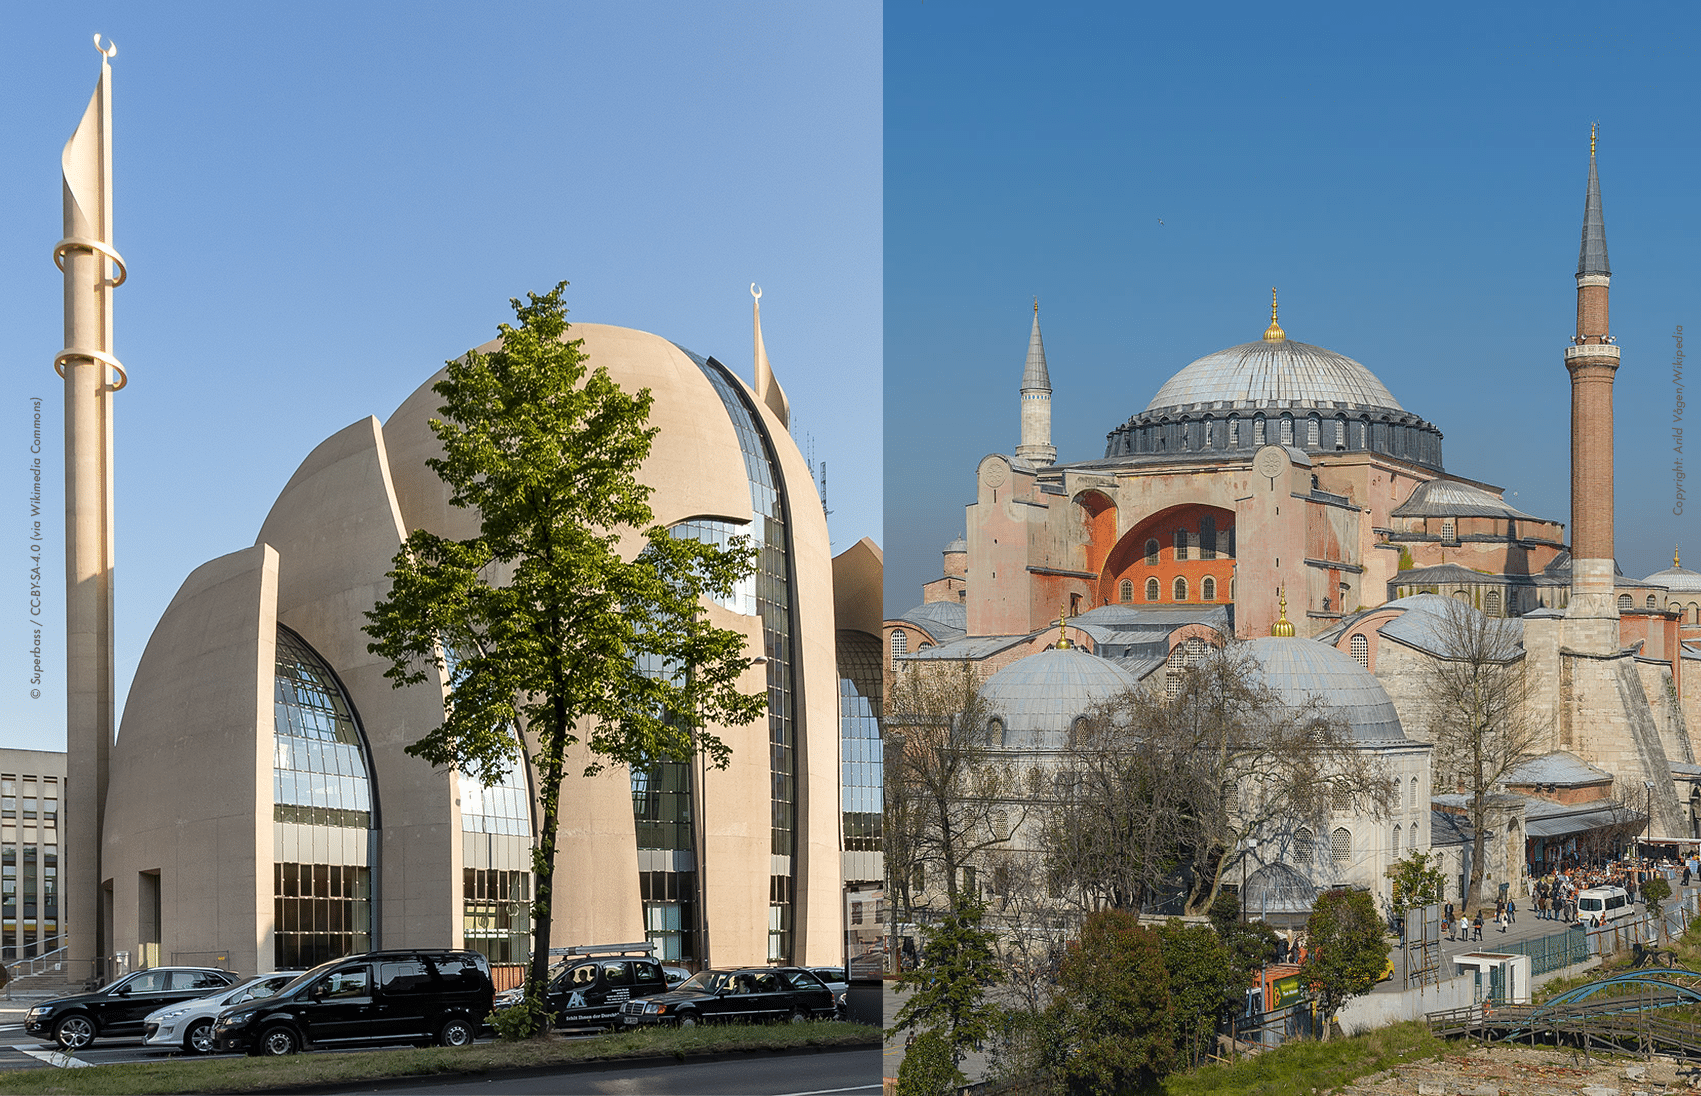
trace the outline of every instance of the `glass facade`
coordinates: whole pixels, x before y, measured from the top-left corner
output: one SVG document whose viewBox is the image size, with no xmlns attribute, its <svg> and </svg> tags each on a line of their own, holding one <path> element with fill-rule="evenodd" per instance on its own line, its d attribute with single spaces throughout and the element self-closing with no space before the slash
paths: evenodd
<svg viewBox="0 0 1701 1096">
<path fill-rule="evenodd" d="M 465 868 L 463 874 L 464 917 L 463 932 L 466 948 L 483 953 L 494 963 L 518 963 L 526 961 L 530 955 L 531 913 L 530 884 L 531 872 Z"/>
<path fill-rule="evenodd" d="M 718 520 L 698 519 L 677 524 L 669 528 L 670 535 L 677 539 L 691 539 L 725 549 L 737 542 L 748 541 L 752 532 L 749 527 Z M 757 575 L 752 574 L 739 582 L 728 597 L 710 599 L 728 610 L 747 616 L 758 616 Z"/>
<path fill-rule="evenodd" d="M 374 813 L 365 740 L 347 695 L 331 668 L 300 636 L 280 625 L 277 630 L 274 725 L 274 813 L 280 846 L 274 869 L 274 959 L 279 969 L 299 969 L 372 947 L 373 884 L 370 866 Z M 362 830 L 361 839 L 351 843 L 343 839 L 348 830 Z M 307 849 L 331 851 L 304 855 Z"/>
<path fill-rule="evenodd" d="M 777 460 L 752 405 L 726 368 L 712 358 L 706 360 L 679 348 L 698 365 L 720 397 L 737 436 L 745 464 L 754 519 L 747 531 L 760 547 L 756 578 L 756 601 L 762 621 L 768 690 L 772 873 L 770 879 L 770 961 L 792 962 L 796 821 L 796 701 L 793 674 L 795 661 L 787 506 L 782 492 Z"/>
<path fill-rule="evenodd" d="M 58 850 L 57 813 L 61 777 L 36 773 L 0 773 L 0 957 L 7 961 L 38 956 L 59 947 L 57 858 Z"/>
<path fill-rule="evenodd" d="M 882 852 L 882 782 L 883 764 L 879 714 L 882 709 L 882 684 L 879 640 L 865 633 L 841 629 L 837 634 L 837 661 L 839 674 L 841 749 L 841 786 L 844 850 L 848 852 Z"/>
<path fill-rule="evenodd" d="M 530 837 L 530 794 L 522 768 L 524 761 L 517 759 L 504 777 L 494 785 L 482 786 L 464 774 L 458 774 L 461 799 L 462 829 L 468 832 Z"/>
</svg>

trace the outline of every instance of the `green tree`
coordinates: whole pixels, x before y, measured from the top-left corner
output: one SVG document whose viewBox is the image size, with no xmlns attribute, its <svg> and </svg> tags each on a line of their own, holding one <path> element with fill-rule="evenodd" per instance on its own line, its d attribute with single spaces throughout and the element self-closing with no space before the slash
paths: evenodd
<svg viewBox="0 0 1701 1096">
<path fill-rule="evenodd" d="M 1196 1066 L 1209 1051 L 1214 1035 L 1217 1021 L 1229 1004 L 1228 990 L 1231 978 L 1230 950 L 1210 925 L 1188 925 L 1173 917 L 1159 932 L 1162 954 L 1170 986 L 1171 1007 L 1176 1031 L 1176 1048 L 1190 1066 Z"/>
<path fill-rule="evenodd" d="M 531 766 L 541 810 L 534 852 L 533 945 L 524 1008 L 541 1017 L 554 901 L 553 881 L 562 790 L 570 747 L 585 744 L 588 777 L 608 765 L 641 766 L 700 754 L 724 768 L 730 751 L 705 725 L 747 725 L 765 709 L 766 693 L 743 694 L 737 684 L 750 665 L 741 633 L 709 625 L 701 596 L 724 596 L 752 569 L 753 547 L 718 548 L 653 527 L 648 488 L 636 479 L 658 429 L 647 425 L 651 392 L 625 393 L 602 368 L 590 369 L 580 340 L 568 340 L 562 282 L 546 295 L 511 301 L 519 325 L 500 324 L 501 349 L 453 360 L 434 391 L 445 401 L 431 424 L 444 454 L 427 462 L 449 488 L 451 504 L 478 514 L 479 536 L 458 542 L 416 529 L 395 558 L 389 594 L 368 614 L 369 651 L 388 660 L 392 686 L 449 684 L 443 723 L 407 748 L 409 753 L 490 785 L 518 761 Z"/>
<path fill-rule="evenodd" d="M 1656 919 L 1656 923 L 1663 933 L 1664 923 L 1660 916 L 1662 902 L 1671 896 L 1672 892 L 1669 882 L 1662 876 L 1654 875 L 1641 885 L 1641 893 L 1649 911 Z"/>
<path fill-rule="evenodd" d="M 1316 900 L 1307 927 L 1309 950 L 1300 971 L 1301 980 L 1313 987 L 1325 1032 L 1339 1010 L 1349 998 L 1371 991 L 1386 968 L 1390 949 L 1383 922 L 1368 892 L 1338 888 L 1322 893 Z"/>
<path fill-rule="evenodd" d="M 1229 964 L 1226 993 L 1231 1004 L 1238 1005 L 1243 992 L 1256 984 L 1260 968 L 1275 961 L 1278 950 L 1278 936 L 1274 929 L 1262 920 L 1250 922 L 1243 920 L 1241 898 L 1222 890 L 1208 911 L 1209 919 L 1228 950 Z"/>
<path fill-rule="evenodd" d="M 914 1089 L 905 1089 L 900 1074 L 900 1093 L 904 1096 L 934 1093 L 941 1060 L 950 1062 L 949 1081 L 957 1087 L 968 1083 L 959 1066 L 971 1047 L 991 1036 L 1000 1009 L 986 999 L 986 991 L 1003 980 L 994 949 L 994 934 L 982 926 L 984 908 L 979 898 L 968 890 L 959 890 L 939 923 L 921 928 L 923 941 L 918 968 L 903 973 L 894 987 L 896 992 L 914 994 L 899 1010 L 886 1037 L 893 1038 L 906 1029 L 917 1029 L 916 1043 L 931 1040 L 924 1048 L 928 1065 L 917 1069 Z"/>
<path fill-rule="evenodd" d="M 1409 910 L 1442 901 L 1446 881 L 1441 868 L 1441 855 L 1415 850 L 1405 858 L 1387 867 L 1385 875 L 1393 881 L 1392 910 L 1395 916 L 1404 916 Z"/>
<path fill-rule="evenodd" d="M 1158 933 L 1140 926 L 1135 916 L 1123 910 L 1102 909 L 1089 916 L 1059 969 L 1059 990 L 1052 1010 L 1060 1044 L 1066 1050 L 1057 1068 L 1066 1087 L 1077 1093 L 1113 1093 L 1147 1086 L 1172 1071 L 1175 1053 L 1175 1026 L 1169 978 Z"/>
</svg>

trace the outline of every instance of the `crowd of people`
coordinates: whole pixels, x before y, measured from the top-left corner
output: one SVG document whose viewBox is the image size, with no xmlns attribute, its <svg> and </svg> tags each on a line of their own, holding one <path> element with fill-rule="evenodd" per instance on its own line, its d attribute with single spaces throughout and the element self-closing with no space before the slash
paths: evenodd
<svg viewBox="0 0 1701 1096">
<path fill-rule="evenodd" d="M 1552 920 L 1573 926 L 1600 927 L 1602 917 L 1580 915 L 1577 899 L 1580 892 L 1594 888 L 1615 887 L 1624 889 L 1631 904 L 1639 901 L 1643 882 L 1656 874 L 1668 879 L 1674 891 L 1701 878 L 1701 863 L 1693 857 L 1681 860 L 1642 858 L 1615 860 L 1591 866 L 1567 864 L 1535 879 L 1527 905 L 1539 920 Z M 1481 941 L 1486 921 L 1503 933 L 1516 920 L 1517 900 L 1506 896 L 1497 900 L 1491 918 L 1486 907 L 1477 908 L 1473 917 L 1467 912 L 1457 914 L 1451 901 L 1444 905 L 1442 931 L 1448 939 Z"/>
</svg>

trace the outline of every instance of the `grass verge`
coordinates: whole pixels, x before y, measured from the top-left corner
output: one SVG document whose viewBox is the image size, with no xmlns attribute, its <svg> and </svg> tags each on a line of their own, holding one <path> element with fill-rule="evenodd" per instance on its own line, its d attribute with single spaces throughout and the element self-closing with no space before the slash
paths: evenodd
<svg viewBox="0 0 1701 1096">
<path fill-rule="evenodd" d="M 1207 1094 L 1256 1092 L 1262 1096 L 1308 1096 L 1315 1092 L 1328 1092 L 1348 1082 L 1406 1062 L 1435 1057 L 1449 1050 L 1450 1043 L 1433 1035 L 1425 1023 L 1413 1021 L 1400 1023 L 1358 1036 L 1324 1042 L 1304 1041 L 1291 1043 L 1236 1063 L 1210 1065 L 1189 1073 L 1170 1076 L 1152 1091 L 1152 1096 L 1203 1096 Z"/>
<path fill-rule="evenodd" d="M 487 1043 L 464 1048 L 410 1048 L 357 1053 L 307 1053 L 279 1059 L 177 1059 L 65 1069 L 51 1068 L 0 1072 L 0 1093 L 61 1094 L 249 1093 L 323 1086 L 356 1086 L 389 1079 L 483 1075 L 502 1070 L 540 1068 L 661 1056 L 685 1060 L 695 1056 L 767 1050 L 880 1046 L 880 1028 L 826 1020 L 807 1024 L 701 1026 L 689 1029 L 658 1029 L 613 1033 L 590 1040 L 568 1041 L 556 1038 L 518 1043 Z"/>
</svg>

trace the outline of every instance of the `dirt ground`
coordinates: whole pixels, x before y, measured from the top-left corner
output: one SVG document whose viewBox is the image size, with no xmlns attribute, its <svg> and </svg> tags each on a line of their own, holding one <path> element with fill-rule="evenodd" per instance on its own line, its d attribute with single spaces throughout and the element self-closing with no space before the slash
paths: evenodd
<svg viewBox="0 0 1701 1096">
<path fill-rule="evenodd" d="M 1632 1096 L 1665 1092 L 1701 1092 L 1701 1067 L 1660 1056 L 1650 1061 L 1622 1059 L 1606 1060 L 1597 1055 L 1587 1062 L 1579 1051 L 1506 1047 L 1502 1046 L 1447 1054 L 1444 1058 L 1399 1066 L 1386 1072 L 1359 1079 L 1339 1090 L 1349 1096 L 1581 1096 Z"/>
</svg>

